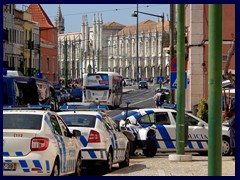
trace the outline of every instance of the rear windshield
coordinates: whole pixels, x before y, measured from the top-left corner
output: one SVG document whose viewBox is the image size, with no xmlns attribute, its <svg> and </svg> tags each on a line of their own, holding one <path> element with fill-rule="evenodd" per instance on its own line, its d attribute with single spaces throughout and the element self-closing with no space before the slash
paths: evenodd
<svg viewBox="0 0 240 180">
<path fill-rule="evenodd" d="M 24 129 L 35 130 L 39 130 L 41 129 L 42 119 L 42 115 L 38 115 L 22 114 L 3 114 L 3 129 Z"/>
<path fill-rule="evenodd" d="M 82 115 L 76 114 L 72 114 L 70 115 L 60 115 L 65 122 L 69 127 L 73 126 L 82 127 L 95 127 L 96 116 L 92 115 Z"/>
</svg>

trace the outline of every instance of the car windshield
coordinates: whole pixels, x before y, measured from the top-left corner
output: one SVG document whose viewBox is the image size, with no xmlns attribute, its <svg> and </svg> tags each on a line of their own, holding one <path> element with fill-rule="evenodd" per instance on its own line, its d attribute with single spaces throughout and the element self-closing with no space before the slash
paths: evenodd
<svg viewBox="0 0 240 180">
<path fill-rule="evenodd" d="M 147 84 L 147 82 L 138 82 L 143 85 Z"/>
<path fill-rule="evenodd" d="M 73 126 L 78 127 L 95 127 L 96 117 L 95 115 L 89 115 L 71 114 L 67 114 L 65 115 L 60 115 L 65 122 L 69 127 Z"/>
<path fill-rule="evenodd" d="M 114 120 L 119 120 L 127 118 L 126 117 L 126 112 L 124 112 L 122 113 L 117 115 L 111 118 Z M 128 111 L 127 116 L 127 117 L 131 116 L 136 113 L 138 112 L 135 111 Z"/>
<path fill-rule="evenodd" d="M 3 129 L 24 129 L 35 130 L 39 130 L 41 129 L 42 119 L 42 115 L 23 114 L 22 114 L 3 114 Z"/>
</svg>

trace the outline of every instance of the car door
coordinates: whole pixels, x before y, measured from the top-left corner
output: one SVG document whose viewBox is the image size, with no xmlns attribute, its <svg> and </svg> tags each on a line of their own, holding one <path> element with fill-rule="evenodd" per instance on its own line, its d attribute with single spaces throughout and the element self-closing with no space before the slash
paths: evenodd
<svg viewBox="0 0 240 180">
<path fill-rule="evenodd" d="M 156 127 L 157 127 L 156 136 L 158 144 L 157 145 L 158 151 L 174 151 L 176 146 L 176 125 L 171 119 L 171 113 L 167 112 L 156 112 L 149 115 L 151 119 L 154 119 Z"/>
<path fill-rule="evenodd" d="M 50 119 L 53 129 L 55 135 L 54 135 L 57 140 L 59 152 L 60 158 L 60 173 L 64 174 L 68 172 L 69 170 L 69 169 L 68 163 L 70 150 L 73 143 L 73 142 L 70 138 L 65 135 L 67 135 L 65 131 L 64 130 L 63 122 L 54 115 L 52 114 L 50 117 Z M 71 169 L 73 168 L 71 167 L 69 168 Z"/>
<path fill-rule="evenodd" d="M 56 116 L 57 118 L 62 131 L 63 136 L 63 140 L 65 144 L 66 148 L 66 152 L 67 152 L 66 156 L 67 170 L 66 172 L 70 172 L 75 170 L 75 164 L 78 154 L 80 146 L 79 146 L 76 144 L 80 142 L 76 140 L 76 139 L 72 134 L 65 123 L 64 122 L 59 116 Z"/>
<path fill-rule="evenodd" d="M 207 150 L 208 135 L 208 131 L 207 124 L 201 120 L 194 116 L 186 113 L 185 116 L 185 120 L 187 123 L 188 127 L 186 131 L 188 140 L 186 148 L 187 151 L 192 151 Z M 201 123 L 205 125 L 203 126 L 199 126 L 199 122 L 203 122 Z M 172 113 L 175 119 L 176 119 L 176 113 Z"/>
</svg>

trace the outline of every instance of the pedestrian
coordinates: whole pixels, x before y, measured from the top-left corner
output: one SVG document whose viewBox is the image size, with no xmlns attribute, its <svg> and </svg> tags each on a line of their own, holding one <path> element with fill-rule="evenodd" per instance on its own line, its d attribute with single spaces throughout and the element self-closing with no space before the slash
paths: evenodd
<svg viewBox="0 0 240 180">
<path fill-rule="evenodd" d="M 153 97 L 153 98 L 155 102 L 156 108 L 160 108 L 161 106 L 160 101 L 161 93 L 160 89 L 157 89 L 154 96 Z"/>
<path fill-rule="evenodd" d="M 228 113 L 226 114 L 229 119 L 228 121 L 230 134 L 230 140 L 231 154 L 229 154 L 235 156 L 235 102 L 231 104 L 231 107 Z"/>
<path fill-rule="evenodd" d="M 161 90 L 160 102 L 161 106 L 165 103 L 167 102 L 167 97 L 164 91 L 165 90 Z"/>
</svg>

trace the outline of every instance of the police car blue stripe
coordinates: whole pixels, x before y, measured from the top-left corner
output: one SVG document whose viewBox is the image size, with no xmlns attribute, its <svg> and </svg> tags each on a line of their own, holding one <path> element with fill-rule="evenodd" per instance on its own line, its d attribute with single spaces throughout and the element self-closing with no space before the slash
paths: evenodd
<svg viewBox="0 0 240 180">
<path fill-rule="evenodd" d="M 27 173 L 31 171 L 28 169 L 23 169 L 23 171 Z"/>
<path fill-rule="evenodd" d="M 100 120 L 102 123 L 102 117 L 100 115 L 96 115 L 96 118 Z"/>
<path fill-rule="evenodd" d="M 61 160 L 63 157 L 61 156 L 63 156 L 62 152 L 62 148 L 60 148 L 60 144 L 59 146 L 60 140 L 59 141 L 58 136 L 54 133 L 51 122 L 50 121 L 48 117 L 46 115 L 44 121 L 45 119 L 45 121 L 49 127 L 51 131 L 58 143 L 57 142 L 58 146 L 58 147 L 60 154 Z M 62 172 L 62 163 L 60 163 L 60 168 L 61 170 L 60 171 Z M 46 114 L 51 115 L 51 113 L 49 112 Z"/>
<path fill-rule="evenodd" d="M 118 158 L 118 147 L 116 134 L 114 132 L 113 136 L 116 147 L 116 158 Z"/>
<path fill-rule="evenodd" d="M 159 132 L 162 137 L 167 148 L 175 148 L 170 136 L 169 135 L 166 129 L 163 125 L 158 125 L 157 127 Z"/>
<path fill-rule="evenodd" d="M 23 156 L 23 153 L 21 152 L 15 152 L 16 156 Z"/>
<path fill-rule="evenodd" d="M 201 141 L 197 141 L 198 147 L 201 149 L 203 149 L 203 146 Z"/>
<path fill-rule="evenodd" d="M 3 152 L 3 156 L 10 156 L 9 152 Z"/>
<path fill-rule="evenodd" d="M 191 141 L 188 141 L 188 146 L 191 150 L 192 149 L 194 148 Z"/>
<path fill-rule="evenodd" d="M 33 163 L 36 168 L 41 168 L 42 170 L 42 168 L 41 164 L 39 160 L 33 160 Z"/>
<path fill-rule="evenodd" d="M 152 110 L 146 110 L 146 112 L 145 110 L 146 114 L 151 114 L 155 112 Z"/>
<path fill-rule="evenodd" d="M 47 172 L 50 172 L 50 165 L 49 160 L 46 160 L 46 168 Z"/>
<path fill-rule="evenodd" d="M 25 160 L 19 160 L 19 162 L 22 168 L 27 168 L 28 166 Z"/>
<path fill-rule="evenodd" d="M 87 146 L 88 142 L 84 136 L 80 136 L 80 141 L 83 145 L 85 148 Z"/>
<path fill-rule="evenodd" d="M 64 166 L 63 167 L 63 171 L 66 172 L 66 147 L 62 137 L 60 137 L 60 140 L 62 144 L 63 154 L 63 162 Z"/>
<path fill-rule="evenodd" d="M 5 160 L 5 162 L 12 162 L 12 160 Z"/>
<path fill-rule="evenodd" d="M 97 157 L 94 151 L 88 151 L 89 154 L 91 158 L 97 158 Z"/>
</svg>

